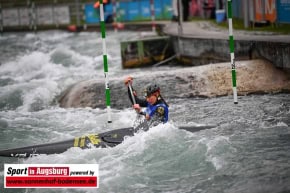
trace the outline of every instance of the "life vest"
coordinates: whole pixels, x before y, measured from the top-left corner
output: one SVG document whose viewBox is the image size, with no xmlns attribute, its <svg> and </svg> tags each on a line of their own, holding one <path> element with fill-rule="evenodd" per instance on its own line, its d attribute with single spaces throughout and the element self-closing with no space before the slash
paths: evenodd
<svg viewBox="0 0 290 193">
<path fill-rule="evenodd" d="M 100 4 L 100 1 L 98 1 L 94 4 L 94 8 L 99 8 Z M 108 2 L 108 0 L 103 0 L 103 4 L 109 3 Z"/>
<path fill-rule="evenodd" d="M 158 107 L 162 107 L 164 110 L 164 117 L 162 121 L 164 123 L 166 123 L 168 120 L 168 111 L 169 111 L 167 106 L 163 103 L 158 104 L 156 105 L 152 105 L 149 103 L 148 102 L 146 110 L 146 114 L 148 114 L 151 118 L 154 115 L 158 108 Z"/>
</svg>

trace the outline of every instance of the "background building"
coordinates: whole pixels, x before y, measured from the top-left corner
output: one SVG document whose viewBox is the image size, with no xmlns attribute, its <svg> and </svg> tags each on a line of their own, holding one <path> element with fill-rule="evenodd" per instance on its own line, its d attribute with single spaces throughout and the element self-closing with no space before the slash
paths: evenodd
<svg viewBox="0 0 290 193">
<path fill-rule="evenodd" d="M 99 10 L 93 7 L 95 1 L 89 0 L 25 0 L 21 1 L 17 0 L 0 0 L 0 31 L 4 31 L 10 29 L 31 29 L 31 30 L 51 28 L 58 28 L 70 25 L 78 25 L 76 26 L 99 24 Z M 151 20 L 151 3 L 153 2 L 155 20 L 171 20 L 173 13 L 172 4 L 172 0 L 111 0 L 105 7 L 105 18 L 108 23 L 114 21 L 118 22 L 147 21 Z M 233 0 L 233 16 L 244 20 L 245 27 L 258 23 L 290 23 L 290 0 Z M 224 10 L 226 16 L 227 0 L 191 0 L 189 3 L 189 13 L 190 17 L 215 18 L 217 11 Z"/>
</svg>

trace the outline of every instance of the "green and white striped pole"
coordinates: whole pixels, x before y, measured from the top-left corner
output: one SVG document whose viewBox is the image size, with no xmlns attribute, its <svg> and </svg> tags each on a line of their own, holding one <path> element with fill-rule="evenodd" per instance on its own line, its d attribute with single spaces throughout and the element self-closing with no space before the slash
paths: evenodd
<svg viewBox="0 0 290 193">
<path fill-rule="evenodd" d="M 232 0 L 228 0 L 228 15 L 229 33 L 229 39 L 230 55 L 231 59 L 232 77 L 233 92 L 234 100 L 234 104 L 236 104 L 238 103 L 237 98 L 236 78 L 235 60 L 234 49 L 234 40 L 233 33 L 232 16 Z"/>
<path fill-rule="evenodd" d="M 107 56 L 106 39 L 105 26 L 104 15 L 103 0 L 100 0 L 100 21 L 101 31 L 103 50 L 103 60 L 104 68 L 105 82 L 105 86 L 106 92 L 105 90 L 106 99 L 106 103 L 108 118 L 108 123 L 110 123 L 112 122 L 111 117 L 110 97 L 109 79 L 108 76 L 108 61 Z"/>
</svg>

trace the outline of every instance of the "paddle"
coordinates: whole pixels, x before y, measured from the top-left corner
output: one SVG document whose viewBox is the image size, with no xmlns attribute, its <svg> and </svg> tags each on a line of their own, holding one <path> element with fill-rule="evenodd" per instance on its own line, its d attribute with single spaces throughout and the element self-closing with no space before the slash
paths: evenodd
<svg viewBox="0 0 290 193">
<path fill-rule="evenodd" d="M 134 123 L 134 127 L 133 125 L 135 132 L 136 132 L 141 129 L 146 131 L 147 130 L 149 129 L 146 119 L 141 119 L 140 116 L 143 115 L 145 116 L 146 114 L 143 112 L 137 112 L 137 111 L 136 109 L 137 117 Z M 128 86 L 130 93 L 133 103 L 133 105 L 137 104 L 136 101 L 135 96 L 134 96 L 132 87 L 130 83 L 130 80 L 128 83 Z"/>
<path fill-rule="evenodd" d="M 132 81 L 129 81 L 128 84 L 129 89 L 130 93 L 133 103 L 133 105 L 137 104 L 136 101 L 135 96 L 134 96 L 132 87 L 130 83 Z M 139 115 L 145 115 L 145 113 L 143 112 L 137 112 L 137 111 L 135 112 Z"/>
<path fill-rule="evenodd" d="M 128 84 L 129 89 L 132 100 L 133 101 L 133 105 L 137 104 L 136 103 L 135 96 L 134 96 L 132 87 L 130 83 L 132 81 L 129 81 Z"/>
</svg>

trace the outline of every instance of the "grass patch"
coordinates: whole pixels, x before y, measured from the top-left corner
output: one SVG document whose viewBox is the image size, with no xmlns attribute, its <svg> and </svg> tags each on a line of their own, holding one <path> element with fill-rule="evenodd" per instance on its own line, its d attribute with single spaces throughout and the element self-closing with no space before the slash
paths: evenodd
<svg viewBox="0 0 290 193">
<path fill-rule="evenodd" d="M 255 27 L 251 26 L 249 28 L 245 28 L 244 25 L 244 21 L 241 19 L 233 18 L 233 28 L 238 30 L 255 31 L 273 32 L 283 34 L 290 34 L 290 24 L 283 23 L 279 24 L 275 24 L 275 23 L 259 27 Z M 209 20 L 216 25 L 224 28 L 228 28 L 228 23 L 227 21 L 217 24 L 215 20 Z"/>
</svg>

